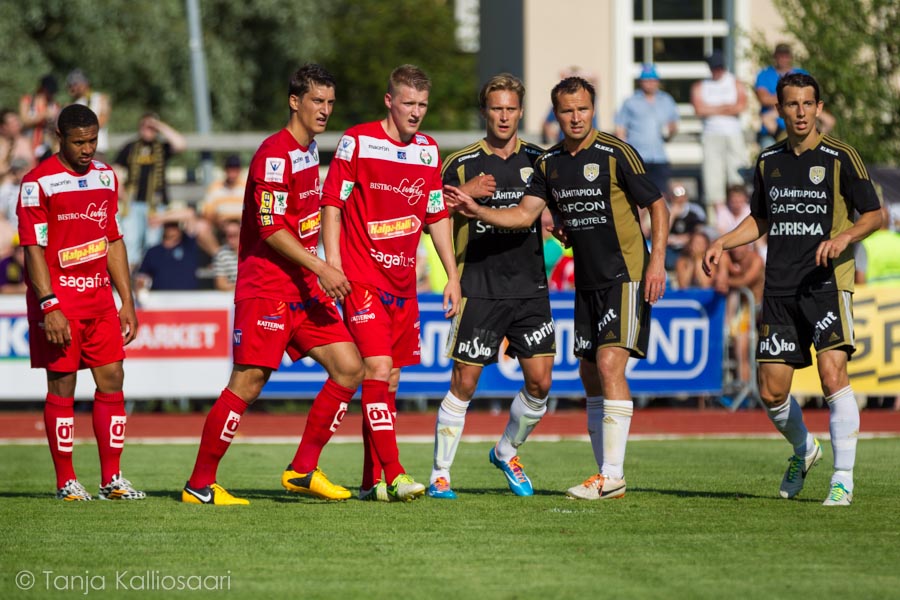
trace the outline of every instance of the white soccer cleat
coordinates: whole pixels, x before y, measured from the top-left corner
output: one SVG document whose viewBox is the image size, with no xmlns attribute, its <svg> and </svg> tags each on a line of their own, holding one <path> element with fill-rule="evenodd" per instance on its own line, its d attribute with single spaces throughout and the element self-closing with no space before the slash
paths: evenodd
<svg viewBox="0 0 900 600">
<path fill-rule="evenodd" d="M 597 474 L 592 476 L 580 484 L 569 488 L 566 493 L 567 497 L 571 499 L 594 500 L 600 500 L 615 499 L 624 497 L 626 490 L 626 483 L 624 479 L 613 479 L 606 477 L 601 474 Z"/>
<path fill-rule="evenodd" d="M 814 438 L 814 448 L 805 458 L 794 455 L 788 459 L 789 465 L 785 473 L 781 484 L 779 493 L 782 498 L 790 499 L 798 495 L 803 488 L 808 471 L 818 463 L 822 457 L 822 452 L 820 444 L 818 440 Z"/>
<path fill-rule="evenodd" d="M 836 482 L 831 484 L 830 493 L 823 503 L 824 506 L 848 506 L 851 504 L 853 495 L 842 483 Z"/>
</svg>

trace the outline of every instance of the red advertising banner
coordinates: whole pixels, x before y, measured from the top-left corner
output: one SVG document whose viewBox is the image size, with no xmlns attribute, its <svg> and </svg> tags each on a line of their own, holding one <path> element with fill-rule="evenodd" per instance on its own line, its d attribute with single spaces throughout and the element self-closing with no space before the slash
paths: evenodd
<svg viewBox="0 0 900 600">
<path fill-rule="evenodd" d="M 136 339 L 126 347 L 127 358 L 151 359 L 160 358 L 230 358 L 230 310 L 223 308 L 206 310 L 177 309 L 157 310 L 138 310 L 139 327 Z"/>
</svg>

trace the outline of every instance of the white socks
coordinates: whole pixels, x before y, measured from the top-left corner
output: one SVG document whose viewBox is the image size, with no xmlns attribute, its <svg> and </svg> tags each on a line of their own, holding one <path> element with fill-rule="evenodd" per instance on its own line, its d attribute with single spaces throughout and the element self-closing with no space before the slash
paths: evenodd
<svg viewBox="0 0 900 600">
<path fill-rule="evenodd" d="M 600 474 L 612 479 L 622 479 L 627 440 L 633 411 L 633 400 L 605 400 L 603 404 L 604 415 L 602 420 L 603 454 L 603 461 Z"/>
<path fill-rule="evenodd" d="M 603 408 L 604 400 L 602 396 L 589 396 L 586 398 L 587 420 L 587 428 L 592 448 L 599 473 L 601 470 L 604 462 L 603 449 L 603 422 L 604 412 Z"/>
<path fill-rule="evenodd" d="M 495 453 L 498 458 L 507 462 L 517 455 L 517 449 L 525 440 L 546 412 L 547 397 L 541 398 L 536 398 L 530 395 L 523 387 L 515 397 L 511 405 L 508 423 L 503 434 L 495 447 Z"/>
<path fill-rule="evenodd" d="M 832 478 L 832 483 L 842 483 L 848 491 L 853 491 L 853 470 L 855 463 L 856 451 L 860 422 L 859 408 L 852 387 L 848 386 L 825 398 L 830 408 L 830 414 L 829 427 L 834 458 L 834 474 Z"/>
<path fill-rule="evenodd" d="M 776 428 L 793 447 L 795 455 L 804 458 L 814 449 L 814 438 L 808 431 L 803 421 L 802 412 L 800 407 L 792 395 L 789 395 L 787 400 L 781 406 L 767 407 L 767 414 Z"/>
<path fill-rule="evenodd" d="M 450 477 L 449 470 L 454 460 L 464 426 L 466 412 L 470 402 L 461 400 L 448 391 L 440 406 L 436 423 L 433 468 L 430 481 L 432 484 L 438 477 L 445 477 L 449 483 Z"/>
</svg>

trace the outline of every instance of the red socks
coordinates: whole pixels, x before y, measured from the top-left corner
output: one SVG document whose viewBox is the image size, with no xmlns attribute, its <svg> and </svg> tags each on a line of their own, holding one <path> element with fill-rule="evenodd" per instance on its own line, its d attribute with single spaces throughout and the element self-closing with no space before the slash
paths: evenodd
<svg viewBox="0 0 900 600">
<path fill-rule="evenodd" d="M 76 479 L 72 461 L 72 454 L 74 442 L 74 397 L 65 398 L 48 393 L 43 412 L 45 429 L 56 474 L 57 488 L 63 487 L 68 480 Z"/>
<path fill-rule="evenodd" d="M 396 477 L 405 472 L 399 461 L 399 453 L 396 440 L 394 394 L 388 392 L 388 382 L 373 380 L 363 380 L 362 385 L 363 434 L 365 452 L 362 489 L 370 489 L 379 478 L 383 467 L 387 483 L 390 484 Z"/>
<path fill-rule="evenodd" d="M 340 385 L 328 378 L 314 401 L 310 409 L 299 446 L 291 465 L 294 471 L 304 474 L 314 470 L 318 465 L 319 458 L 322 450 L 339 427 L 346 413 L 350 401 L 355 391 Z"/>
<path fill-rule="evenodd" d="M 211 409 L 206 419 L 201 438 L 198 454 L 192 474 L 189 481 L 190 487 L 197 489 L 210 485 L 216 481 L 216 474 L 219 463 L 229 447 L 238 428 L 242 414 L 248 409 L 248 404 L 226 387 Z"/>
<path fill-rule="evenodd" d="M 113 476 L 120 474 L 120 458 L 124 447 L 126 416 L 123 392 L 107 393 L 95 391 L 92 418 L 94 432 L 98 446 L 101 472 L 101 485 L 106 485 L 111 481 Z"/>
</svg>

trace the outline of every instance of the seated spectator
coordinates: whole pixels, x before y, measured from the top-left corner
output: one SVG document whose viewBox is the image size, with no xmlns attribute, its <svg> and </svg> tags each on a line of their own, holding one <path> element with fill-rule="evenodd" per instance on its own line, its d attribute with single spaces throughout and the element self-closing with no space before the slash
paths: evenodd
<svg viewBox="0 0 900 600">
<path fill-rule="evenodd" d="M 692 234 L 698 227 L 702 227 L 706 221 L 706 216 L 702 207 L 690 201 L 686 187 L 680 183 L 673 182 L 668 191 L 668 200 L 670 219 L 665 265 L 666 270 L 671 271 L 675 269 L 675 263 L 688 243 Z"/>
<path fill-rule="evenodd" d="M 162 241 L 157 245 L 150 247 L 146 252 L 135 276 L 135 291 L 148 289 L 159 291 L 196 290 L 201 288 L 198 273 L 206 257 L 194 237 L 185 234 L 182 223 L 170 220 L 165 222 L 162 229 Z"/>
<path fill-rule="evenodd" d="M 240 232 L 240 221 L 234 220 L 228 220 L 223 223 L 221 228 L 223 243 L 213 258 L 213 265 L 214 285 L 215 289 L 223 291 L 231 291 L 235 289 L 237 273 Z"/>
<path fill-rule="evenodd" d="M 236 220 L 239 222 L 242 216 L 244 197 L 245 179 L 242 175 L 240 156 L 236 155 L 229 155 L 224 161 L 224 179 L 216 180 L 209 185 L 202 203 L 201 216 L 215 226 L 216 230 L 222 230 L 226 221 Z"/>
<path fill-rule="evenodd" d="M 750 214 L 750 210 L 749 195 L 745 186 L 741 184 L 728 186 L 726 193 L 726 201 L 724 206 L 717 214 L 716 228 L 719 235 L 723 235 L 734 229 L 744 218 Z"/>
<path fill-rule="evenodd" d="M 24 258 L 24 248 L 21 246 L 16 246 L 10 255 L 0 259 L 0 294 L 24 294 L 26 291 L 26 286 L 24 278 L 25 267 Z"/>
<path fill-rule="evenodd" d="M 710 245 L 710 237 L 703 227 L 699 227 L 690 234 L 689 240 L 676 261 L 675 268 L 677 290 L 682 290 L 692 288 L 708 288 L 712 287 L 723 294 L 727 293 L 727 282 L 728 262 L 727 255 L 723 255 L 717 268 L 712 277 L 706 275 L 702 268 L 704 256 Z"/>
<path fill-rule="evenodd" d="M 18 113 L 11 109 L 1 109 L 0 114 L 0 182 L 4 182 L 11 174 L 14 164 L 24 165 L 24 173 L 35 166 L 36 162 L 29 138 L 24 135 L 22 123 Z"/>
</svg>

